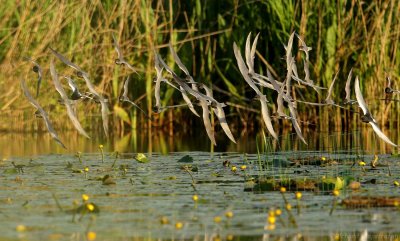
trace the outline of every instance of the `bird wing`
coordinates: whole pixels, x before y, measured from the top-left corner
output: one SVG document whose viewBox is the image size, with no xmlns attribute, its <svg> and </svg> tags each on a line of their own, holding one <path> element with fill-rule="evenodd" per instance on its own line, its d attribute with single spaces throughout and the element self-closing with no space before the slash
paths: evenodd
<svg viewBox="0 0 400 241">
<path fill-rule="evenodd" d="M 49 46 L 50 51 L 61 61 L 65 64 L 71 67 L 77 71 L 82 72 L 83 75 L 87 74 L 87 73 L 83 71 L 80 67 L 70 61 L 65 57 L 59 53 L 55 50 L 50 47 Z"/>
<path fill-rule="evenodd" d="M 265 97 L 266 96 L 262 96 L 264 95 L 260 96 L 261 109 L 262 115 L 264 122 L 265 123 L 268 130 L 272 136 L 276 139 L 278 139 L 277 135 L 274 130 L 273 127 L 269 113 L 267 105 L 267 101 Z"/>
<path fill-rule="evenodd" d="M 355 92 L 357 101 L 364 114 L 365 115 L 369 113 L 369 111 L 366 104 L 361 92 L 359 84 L 359 80 L 357 75 L 355 81 Z"/>
<path fill-rule="evenodd" d="M 249 68 L 249 73 L 254 73 L 254 70 L 252 69 L 251 60 L 250 61 L 251 57 L 251 32 L 249 32 L 249 33 L 246 40 L 245 47 L 245 57 L 248 70 Z"/>
<path fill-rule="evenodd" d="M 216 143 L 214 135 L 214 131 L 211 125 L 208 106 L 207 102 L 203 99 L 199 99 L 199 101 L 203 111 L 202 115 L 205 128 L 208 136 L 212 143 L 212 144 L 216 146 Z"/>
<path fill-rule="evenodd" d="M 123 64 L 137 74 L 138 74 L 138 73 L 135 68 L 136 67 L 134 67 L 130 64 L 124 59 L 120 60 L 122 64 Z"/>
<path fill-rule="evenodd" d="M 350 97 L 351 99 L 350 83 L 351 85 L 352 71 L 353 70 L 351 67 L 351 69 L 348 76 L 345 87 L 346 96 L 345 99 L 348 103 L 349 102 L 351 101 Z"/>
<path fill-rule="evenodd" d="M 128 87 L 130 80 L 130 76 L 128 76 L 124 82 L 123 89 L 122 97 L 128 99 Z"/>
<path fill-rule="evenodd" d="M 308 145 L 303 136 L 299 125 L 297 121 L 297 116 L 296 111 L 292 104 L 290 106 L 289 104 L 289 109 L 291 117 L 292 125 L 294 128 L 298 137 L 302 140 L 302 142 Z"/>
<path fill-rule="evenodd" d="M 100 102 L 101 108 L 101 112 L 103 124 L 103 128 L 107 137 L 108 137 L 108 118 L 109 110 L 105 100 L 94 88 L 87 75 L 83 73 L 83 77 L 88 88 L 90 93 L 92 93 L 96 99 Z"/>
<path fill-rule="evenodd" d="M 28 100 L 39 112 L 45 122 L 45 124 L 49 132 L 53 139 L 57 142 L 65 149 L 67 149 L 60 139 L 58 137 L 49 119 L 47 114 L 44 110 L 39 104 L 31 95 L 29 92 L 25 82 L 22 78 L 21 81 L 21 87 L 23 91 L 24 94 Z"/>
<path fill-rule="evenodd" d="M 221 105 L 217 105 L 217 106 L 214 110 L 221 126 L 225 133 L 232 142 L 236 143 L 235 139 L 232 134 L 230 129 L 227 123 L 225 114 L 223 109 Z"/>
<path fill-rule="evenodd" d="M 155 91 L 154 89 L 155 94 L 155 98 L 156 102 L 155 106 L 158 108 L 162 107 L 161 106 L 160 90 L 162 78 L 163 78 L 162 75 L 163 67 L 160 66 L 160 62 L 155 53 L 155 66 L 157 77 L 156 76 Z"/>
<path fill-rule="evenodd" d="M 78 131 L 81 134 L 86 137 L 90 139 L 89 135 L 86 132 L 81 125 L 71 105 L 70 106 L 70 101 L 59 80 L 58 75 L 55 69 L 53 60 L 51 60 L 50 63 L 50 71 L 52 78 L 54 84 L 56 89 L 59 93 L 63 101 L 63 102 L 67 109 L 67 113 L 74 126 Z"/>
<path fill-rule="evenodd" d="M 186 76 L 190 76 L 190 74 L 187 68 L 186 67 L 181 61 L 179 57 L 175 51 L 171 43 L 169 43 L 169 47 L 174 60 L 178 66 L 186 75 Z"/>
<path fill-rule="evenodd" d="M 250 60 L 249 58 L 250 67 L 248 63 L 249 71 L 252 74 L 254 74 L 255 70 L 254 69 L 254 62 L 256 50 L 258 40 L 260 33 L 258 33 L 254 39 L 253 42 L 250 54 Z"/>
<path fill-rule="evenodd" d="M 374 131 L 378 136 L 379 137 L 385 142 L 395 147 L 399 146 L 395 144 L 383 133 L 375 122 L 370 121 L 369 124 L 371 124 L 372 127 Z"/>
<path fill-rule="evenodd" d="M 332 97 L 332 93 L 334 84 L 336 80 L 337 76 L 339 72 L 338 70 L 337 73 L 336 73 L 334 78 L 328 90 L 328 92 L 327 96 L 325 100 L 327 102 L 333 102 Z"/>
<path fill-rule="evenodd" d="M 194 108 L 194 107 L 190 99 L 187 95 L 186 93 L 187 93 L 182 86 L 179 86 L 182 96 L 185 102 L 187 103 L 189 108 L 192 112 L 194 114 L 199 117 L 200 117 L 200 116 Z"/>
<path fill-rule="evenodd" d="M 261 96 L 262 94 L 258 88 L 249 76 L 249 72 L 245 65 L 244 61 L 242 57 L 239 49 L 235 42 L 233 45 L 234 51 L 234 52 L 238 65 L 240 71 L 245 80 L 249 85 L 257 94 L 257 95 Z"/>
<path fill-rule="evenodd" d="M 121 51 L 117 40 L 114 34 L 115 33 L 112 33 L 113 43 L 115 49 L 117 53 L 118 57 L 119 60 L 123 60 L 123 56 Z"/>
</svg>

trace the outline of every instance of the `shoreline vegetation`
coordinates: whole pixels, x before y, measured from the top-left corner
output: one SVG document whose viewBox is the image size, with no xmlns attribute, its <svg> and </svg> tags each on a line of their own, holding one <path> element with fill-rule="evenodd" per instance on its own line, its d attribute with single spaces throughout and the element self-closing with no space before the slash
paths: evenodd
<svg viewBox="0 0 400 241">
<path fill-rule="evenodd" d="M 64 107 L 58 103 L 58 96 L 52 84 L 48 67 L 52 56 L 47 47 L 52 47 L 79 65 L 88 72 L 97 90 L 107 99 L 111 112 L 110 121 L 114 133 L 125 132 L 131 129 L 161 129 L 173 134 L 175 129 L 187 130 L 197 125 L 202 125 L 201 120 L 193 117 L 188 108 L 169 109 L 159 114 L 152 114 L 152 121 L 147 120 L 140 112 L 118 101 L 118 97 L 127 76 L 131 76 L 129 97 L 143 109 L 151 114 L 154 104 L 154 79 L 156 75 L 153 48 L 157 51 L 177 73 L 181 73 L 168 52 L 168 42 L 172 44 L 196 81 L 213 87 L 214 95 L 229 106 L 225 108 L 228 121 L 233 132 L 256 130 L 263 126 L 257 101 L 252 101 L 254 95 L 241 76 L 237 67 L 232 46 L 234 41 L 243 48 L 248 33 L 260 33 L 255 62 L 255 71 L 265 74 L 267 68 L 278 81 L 284 79 L 286 74 L 283 45 L 294 30 L 313 48 L 310 52 L 310 75 L 316 85 L 328 87 L 335 73 L 339 71 L 332 98 L 339 99 L 344 98 L 344 86 L 350 69 L 360 77 L 361 90 L 368 96 L 366 100 L 377 122 L 390 132 L 400 130 L 399 102 L 380 100 L 385 98 L 386 76 L 391 76 L 393 89 L 399 89 L 400 67 L 400 20 L 396 13 L 400 12 L 400 0 L 376 1 L 368 4 L 360 1 L 338 1 L 334 3 L 314 0 L 306 1 L 203 1 L 199 0 L 181 1 L 135 1 L 115 3 L 111 1 L 91 1 L 84 3 L 77 1 L 14 1 L 6 0 L 0 12 L 0 83 L 3 89 L 0 94 L 1 119 L 5 120 L 0 125 L 1 131 L 14 131 L 42 129 L 43 125 L 35 121 L 34 110 L 25 99 L 19 85 L 20 79 L 25 78 L 30 89 L 34 90 L 36 75 L 31 71 L 32 65 L 22 60 L 26 55 L 34 58 L 44 69 L 41 93 L 38 100 L 61 129 L 73 129 L 72 125 L 66 122 Z M 351 131 L 360 127 L 357 114 L 334 107 L 311 107 L 298 104 L 298 113 L 302 126 L 322 132 L 337 131 Z M 95 103 L 85 102 L 79 105 L 78 115 L 85 129 L 100 121 L 100 112 Z M 113 45 L 112 33 L 116 36 L 127 61 L 138 70 L 136 74 L 114 64 L 116 56 Z M 176 105 L 180 93 L 164 86 L 161 90 L 162 105 Z M 297 97 L 320 103 L 325 96 L 309 90 L 296 93 Z M 294 46 L 295 61 L 302 63 L 298 46 Z M 273 125 L 290 127 L 289 123 L 273 120 Z M 57 67 L 63 69 L 63 74 L 72 74 L 71 70 L 57 63 Z M 268 91 L 267 99 L 273 100 L 277 97 Z M 275 112 L 276 106 L 271 102 L 268 106 Z M 392 99 L 400 99 L 395 93 Z M 83 86 L 83 82 L 79 81 L 78 85 Z"/>
</svg>

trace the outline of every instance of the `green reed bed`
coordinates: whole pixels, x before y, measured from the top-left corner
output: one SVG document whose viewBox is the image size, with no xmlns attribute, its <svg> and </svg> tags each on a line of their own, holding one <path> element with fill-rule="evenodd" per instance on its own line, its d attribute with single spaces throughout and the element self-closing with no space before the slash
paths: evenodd
<svg viewBox="0 0 400 241">
<path fill-rule="evenodd" d="M 89 72 L 98 89 L 109 99 L 115 116 L 116 130 L 124 130 L 123 126 L 142 127 L 160 126 L 165 123 L 172 122 L 166 129 L 172 133 L 177 121 L 187 125 L 187 109 L 168 111 L 156 117 L 152 124 L 130 109 L 122 109 L 117 99 L 123 81 L 129 73 L 113 64 L 115 54 L 112 46 L 111 33 L 115 33 L 127 60 L 139 69 L 139 75 L 134 75 L 130 97 L 151 113 L 153 102 L 152 91 L 154 86 L 153 49 L 157 49 L 161 55 L 165 55 L 167 43 L 172 42 L 178 50 L 182 60 L 189 68 L 195 79 L 218 87 L 222 92 L 215 91 L 216 97 L 243 107 L 253 106 L 239 97 L 249 97 L 246 85 L 238 75 L 232 49 L 233 41 L 243 46 L 247 32 L 261 32 L 255 70 L 264 74 L 267 67 L 278 80 L 285 76 L 285 66 L 280 58 L 285 54 L 282 45 L 293 30 L 297 31 L 313 49 L 310 56 L 311 68 L 311 77 L 317 85 L 328 86 L 334 74 L 340 69 L 338 81 L 334 91 L 335 98 L 339 99 L 348 73 L 351 67 L 362 81 L 363 92 L 368 93 L 368 102 L 379 123 L 388 124 L 392 129 L 398 125 L 398 103 L 381 101 L 385 80 L 385 73 L 391 76 L 394 81 L 394 87 L 398 89 L 398 78 L 400 26 L 396 13 L 400 11 L 399 0 L 387 0 L 367 4 L 357 1 L 322 2 L 314 0 L 300 1 L 246 1 L 154 1 L 150 2 L 137 0 L 128 2 L 98 1 L 83 3 L 79 1 L 12 1 L 6 0 L 0 10 L 0 42 L 2 47 L 0 51 L 0 64 L 3 70 L 0 76 L 1 86 L 7 86 L 9 90 L 0 93 L 0 104 L 4 114 L 12 116 L 13 110 L 27 109 L 27 103 L 20 98 L 18 84 L 21 77 L 33 80 L 28 65 L 20 60 L 27 55 L 38 59 L 39 63 L 47 68 L 49 62 L 48 45 L 65 54 Z M 352 125 L 357 117 L 342 110 L 311 108 L 299 105 L 299 117 L 304 120 L 325 123 L 319 126 L 320 130 L 329 131 L 329 122 L 344 127 Z M 39 100 L 56 113 L 62 112 L 56 101 L 54 92 L 46 74 L 42 94 Z M 237 108 L 230 107 L 229 123 L 237 128 L 255 117 L 246 109 L 247 115 L 237 114 Z M 163 89 L 162 94 L 163 104 L 172 104 L 179 93 L 170 89 Z M 296 93 L 309 100 L 320 101 L 323 97 L 312 92 Z M 97 108 L 90 104 L 80 109 L 80 113 L 97 112 Z M 299 52 L 296 58 L 301 71 L 301 57 Z M 174 66 L 171 57 L 167 64 Z M 267 96 L 271 101 L 275 96 Z"/>
</svg>

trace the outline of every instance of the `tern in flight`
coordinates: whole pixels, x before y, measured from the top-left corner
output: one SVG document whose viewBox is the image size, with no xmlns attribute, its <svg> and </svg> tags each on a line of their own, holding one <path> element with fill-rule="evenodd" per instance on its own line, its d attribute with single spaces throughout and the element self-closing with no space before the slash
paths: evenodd
<svg viewBox="0 0 400 241">
<path fill-rule="evenodd" d="M 368 123 L 371 125 L 374 131 L 378 136 L 380 138 L 387 143 L 395 147 L 398 147 L 398 145 L 394 144 L 380 129 L 377 124 L 375 120 L 372 116 L 369 110 L 366 105 L 365 101 L 363 97 L 360 89 L 358 75 L 355 80 L 355 88 L 356 98 L 360 108 L 362 109 L 363 113 L 362 115 L 361 113 L 361 121 Z"/>
<path fill-rule="evenodd" d="M 135 103 L 129 99 L 128 94 L 128 87 L 130 80 L 130 76 L 128 76 L 124 83 L 123 89 L 122 93 L 119 98 L 119 101 L 123 102 L 127 102 L 134 106 L 142 112 L 145 116 L 147 118 L 151 120 L 151 119 L 143 109 L 141 108 Z"/>
<path fill-rule="evenodd" d="M 124 65 L 130 69 L 137 74 L 138 74 L 134 67 L 126 61 L 121 51 L 120 47 L 116 38 L 114 34 L 112 34 L 113 42 L 113 44 L 118 56 L 115 60 L 115 64 L 120 65 Z"/>
<path fill-rule="evenodd" d="M 59 80 L 57 72 L 56 72 L 54 64 L 53 59 L 51 59 L 50 64 L 50 72 L 56 89 L 59 93 L 62 99 L 62 101 L 65 106 L 66 107 L 68 116 L 72 122 L 74 126 L 78 131 L 80 134 L 90 139 L 89 135 L 86 132 L 81 125 L 75 113 L 71 104 L 72 101 L 69 99 L 66 93 Z"/>
<path fill-rule="evenodd" d="M 267 104 L 268 100 L 266 98 L 252 80 L 249 75 L 249 72 L 246 66 L 239 49 L 235 42 L 233 46 L 234 50 L 234 53 L 237 60 L 238 66 L 241 73 L 247 83 L 256 93 L 259 100 L 261 104 L 261 111 L 264 122 L 270 134 L 276 139 L 278 139 L 278 137 L 276 133 L 273 128 L 273 127 L 269 113 Z"/>
<path fill-rule="evenodd" d="M 211 89 L 209 88 L 204 84 L 200 84 L 199 87 L 204 89 L 206 91 L 206 95 L 209 97 L 214 99 L 215 101 L 212 102 L 211 106 L 218 119 L 221 126 L 225 133 L 232 142 L 236 143 L 235 139 L 232 134 L 226 120 L 225 113 L 223 109 L 226 105 L 227 104 L 217 102 L 214 98 Z"/>
<path fill-rule="evenodd" d="M 36 97 L 37 99 L 39 95 L 40 84 L 41 86 L 42 74 L 43 73 L 42 69 L 38 63 L 38 62 L 29 57 L 25 57 L 23 58 L 25 61 L 29 61 L 33 64 L 32 71 L 38 74 L 37 84 Z"/>
<path fill-rule="evenodd" d="M 351 93 L 350 86 L 352 77 L 352 73 L 353 69 L 351 67 L 351 69 L 348 76 L 345 87 L 345 94 L 346 92 L 345 101 L 342 103 L 345 105 L 351 105 L 353 104 L 358 102 L 355 100 L 351 100 Z"/>
<path fill-rule="evenodd" d="M 66 149 L 65 145 L 62 142 L 59 138 L 52 125 L 49 119 L 47 114 L 37 101 L 33 98 L 28 89 L 24 80 L 22 79 L 20 81 L 21 87 L 25 96 L 31 104 L 32 105 L 36 108 L 39 114 L 42 118 L 43 119 L 48 130 L 48 131 L 54 140 L 64 148 Z"/>
<path fill-rule="evenodd" d="M 93 98 L 94 100 L 99 102 L 101 106 L 101 113 L 103 124 L 103 128 L 107 137 L 108 137 L 108 118 L 109 110 L 107 104 L 107 100 L 101 95 L 96 91 L 93 85 L 90 81 L 88 73 L 84 71 L 78 66 L 70 61 L 65 57 L 50 47 L 49 48 L 54 55 L 61 61 L 65 64 L 76 70 L 76 73 L 78 77 L 82 77 L 85 81 L 90 93 L 94 96 Z"/>
</svg>

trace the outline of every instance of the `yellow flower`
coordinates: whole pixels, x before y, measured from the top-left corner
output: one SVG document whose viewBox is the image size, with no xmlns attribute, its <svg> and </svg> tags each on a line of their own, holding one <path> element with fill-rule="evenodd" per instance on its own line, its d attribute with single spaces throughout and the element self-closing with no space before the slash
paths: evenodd
<svg viewBox="0 0 400 241">
<path fill-rule="evenodd" d="M 286 188 L 285 187 L 281 187 L 280 190 L 281 193 L 285 193 L 286 192 Z"/>
<path fill-rule="evenodd" d="M 82 194 L 82 200 L 84 201 L 88 201 L 89 200 L 89 196 L 86 194 Z"/>
<path fill-rule="evenodd" d="M 225 216 L 228 218 L 232 218 L 234 215 L 232 211 L 227 211 L 226 213 L 225 211 Z"/>
<path fill-rule="evenodd" d="M 243 165 L 239 168 L 243 171 L 247 169 L 247 166 L 246 165 Z"/>
<path fill-rule="evenodd" d="M 333 190 L 332 194 L 335 196 L 339 196 L 340 193 L 339 190 Z"/>
<path fill-rule="evenodd" d="M 199 198 L 198 195 L 196 195 L 196 194 L 192 196 L 193 201 L 197 202 Z"/>
<path fill-rule="evenodd" d="M 302 197 L 302 193 L 300 192 L 296 192 L 295 195 L 296 199 L 300 200 Z"/>
<path fill-rule="evenodd" d="M 229 234 L 226 236 L 226 240 L 228 241 L 232 241 L 234 238 L 235 237 L 231 234 Z"/>
<path fill-rule="evenodd" d="M 222 220 L 223 219 L 219 216 L 215 216 L 214 219 L 215 224 L 216 223 L 220 223 Z"/>
<path fill-rule="evenodd" d="M 237 167 L 236 166 L 232 166 L 231 169 L 232 172 L 236 172 L 237 171 Z"/>
<path fill-rule="evenodd" d="M 367 164 L 363 161 L 360 161 L 358 162 L 359 166 L 365 166 Z"/>
<path fill-rule="evenodd" d="M 268 212 L 268 216 L 275 216 L 275 211 L 273 210 L 271 210 Z"/>
<path fill-rule="evenodd" d="M 178 229 L 182 229 L 183 227 L 183 223 L 182 222 L 178 222 L 175 224 L 175 228 Z"/>
<path fill-rule="evenodd" d="M 212 239 L 214 240 L 212 241 L 221 241 L 221 239 L 219 235 L 218 235 Z"/>
<path fill-rule="evenodd" d="M 276 217 L 274 216 L 268 216 L 268 220 L 267 218 L 269 224 L 275 224 L 276 222 Z"/>
<path fill-rule="evenodd" d="M 96 233 L 92 231 L 90 231 L 86 234 L 87 240 L 92 241 L 94 241 L 96 238 Z"/>
<path fill-rule="evenodd" d="M 277 209 L 276 211 L 275 209 L 275 214 L 276 216 L 280 216 L 282 213 L 281 209 Z"/>
<path fill-rule="evenodd" d="M 85 172 L 89 172 L 89 167 L 85 167 L 84 170 Z"/>
<path fill-rule="evenodd" d="M 166 216 L 162 216 L 160 219 L 160 223 L 164 225 L 169 223 L 169 221 L 167 217 Z"/>
<path fill-rule="evenodd" d="M 101 144 L 99 146 L 100 149 L 103 149 L 104 146 Z"/>
<path fill-rule="evenodd" d="M 21 232 L 27 231 L 26 230 L 26 226 L 24 225 L 17 225 L 16 227 L 16 231 Z"/>
<path fill-rule="evenodd" d="M 93 204 L 89 203 L 86 205 L 86 207 L 90 212 L 94 211 L 95 207 Z"/>
<path fill-rule="evenodd" d="M 395 186 L 399 186 L 400 185 L 398 181 L 394 181 L 393 183 Z"/>
<path fill-rule="evenodd" d="M 272 225 L 268 225 L 266 228 L 266 230 L 273 231 L 271 230 L 275 230 L 276 227 L 275 224 L 270 224 Z"/>
<path fill-rule="evenodd" d="M 287 210 L 291 210 L 292 208 L 291 204 L 287 203 L 289 204 L 286 204 L 286 208 Z"/>
<path fill-rule="evenodd" d="M 321 157 L 321 160 L 324 161 L 326 160 L 326 157 L 322 156 L 324 157 Z"/>
</svg>

